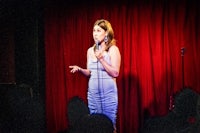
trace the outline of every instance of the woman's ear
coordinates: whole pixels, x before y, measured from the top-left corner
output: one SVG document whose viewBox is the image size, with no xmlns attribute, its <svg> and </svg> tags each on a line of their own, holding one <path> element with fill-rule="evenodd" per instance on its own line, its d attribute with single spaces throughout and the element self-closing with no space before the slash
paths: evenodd
<svg viewBox="0 0 200 133">
<path fill-rule="evenodd" d="M 108 36 L 108 32 L 106 32 L 106 36 Z"/>
</svg>

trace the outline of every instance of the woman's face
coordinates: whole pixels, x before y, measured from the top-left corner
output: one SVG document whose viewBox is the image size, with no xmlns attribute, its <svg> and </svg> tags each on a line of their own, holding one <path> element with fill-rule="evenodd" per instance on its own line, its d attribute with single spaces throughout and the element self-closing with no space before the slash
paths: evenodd
<svg viewBox="0 0 200 133">
<path fill-rule="evenodd" d="M 106 32 L 106 31 L 99 26 L 97 25 L 95 25 L 93 29 L 93 38 L 95 42 L 103 42 L 101 41 L 105 38 Z"/>
</svg>

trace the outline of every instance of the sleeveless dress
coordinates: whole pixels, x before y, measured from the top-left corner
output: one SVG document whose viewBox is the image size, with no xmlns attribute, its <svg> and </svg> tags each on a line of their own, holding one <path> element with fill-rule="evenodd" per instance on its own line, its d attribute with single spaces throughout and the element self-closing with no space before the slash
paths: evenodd
<svg viewBox="0 0 200 133">
<path fill-rule="evenodd" d="M 106 71 L 100 62 L 96 60 L 89 58 L 88 61 L 88 68 L 91 72 L 91 75 L 88 84 L 88 91 L 87 95 L 88 101 L 88 105 L 90 112 L 90 114 L 95 113 L 102 113 L 106 115 L 112 120 L 114 126 L 116 123 L 116 118 L 118 103 L 118 95 L 116 82 Z M 104 57 L 103 57 L 106 62 L 110 64 L 110 57 L 108 53 L 106 52 L 104 52 Z"/>
</svg>

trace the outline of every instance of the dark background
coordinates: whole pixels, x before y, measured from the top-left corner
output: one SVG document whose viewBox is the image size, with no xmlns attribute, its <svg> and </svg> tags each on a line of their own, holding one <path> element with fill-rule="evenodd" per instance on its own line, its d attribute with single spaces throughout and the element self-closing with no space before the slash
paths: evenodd
<svg viewBox="0 0 200 133">
<path fill-rule="evenodd" d="M 45 89 L 44 78 L 44 67 L 45 69 L 44 61 L 43 18 L 43 2 L 39 0 L 1 0 L 0 3 L 0 133 L 14 133 L 18 132 L 23 133 L 29 133 L 34 132 L 36 133 L 45 132 L 45 108 L 44 104 L 45 100 L 44 87 Z"/>
</svg>

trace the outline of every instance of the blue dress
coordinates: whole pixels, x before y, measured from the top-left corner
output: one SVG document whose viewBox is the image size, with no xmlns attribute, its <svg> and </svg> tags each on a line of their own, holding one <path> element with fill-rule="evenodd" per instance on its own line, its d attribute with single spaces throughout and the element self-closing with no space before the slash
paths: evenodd
<svg viewBox="0 0 200 133">
<path fill-rule="evenodd" d="M 102 113 L 108 116 L 112 121 L 115 126 L 116 124 L 116 118 L 118 103 L 118 95 L 116 82 L 113 77 L 112 77 L 108 74 L 104 68 L 101 63 L 96 60 L 88 58 L 88 68 L 91 72 L 91 75 L 88 84 L 88 92 L 87 96 L 88 100 L 88 105 L 90 112 L 90 114 L 95 113 Z M 103 58 L 104 58 L 105 61 L 110 64 L 110 57 L 108 53 L 107 52 L 103 52 L 105 53 Z"/>
</svg>

